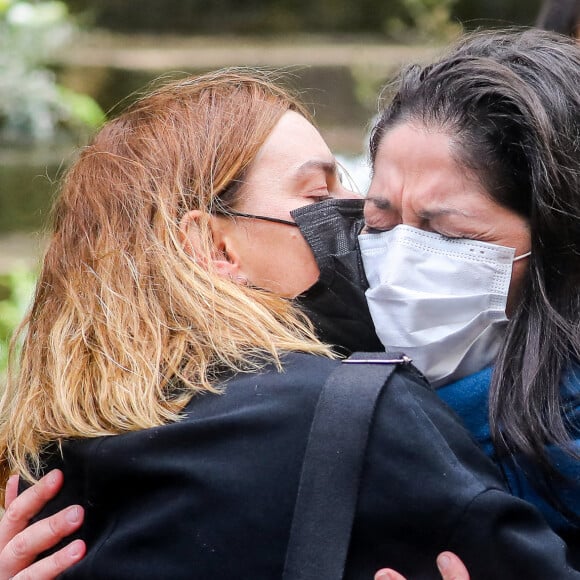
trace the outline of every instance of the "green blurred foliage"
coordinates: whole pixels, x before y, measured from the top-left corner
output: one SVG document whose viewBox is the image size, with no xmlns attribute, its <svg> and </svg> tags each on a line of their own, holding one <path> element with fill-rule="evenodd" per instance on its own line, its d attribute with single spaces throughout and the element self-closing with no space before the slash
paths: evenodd
<svg viewBox="0 0 580 580">
<path fill-rule="evenodd" d="M 460 24 L 452 20 L 452 9 L 457 0 L 400 0 L 404 10 L 403 18 L 395 16 L 387 19 L 385 23 L 385 32 L 388 36 L 399 39 L 409 36 L 417 40 L 439 40 L 446 41 L 460 34 L 462 29 Z"/>
<path fill-rule="evenodd" d="M 0 150 L 0 233 L 19 231 L 38 231 L 44 229 L 49 223 L 50 210 L 57 188 L 57 181 L 62 175 L 65 168 L 65 163 L 48 157 L 48 153 L 44 156 L 44 149 L 35 147 L 34 155 L 28 148 L 17 149 L 12 147 L 14 155 L 5 155 L 3 150 Z M 58 148 L 55 152 L 55 158 L 62 152 Z M 63 158 L 66 153 L 62 151 Z"/>
<path fill-rule="evenodd" d="M 200 34 L 265 34 L 270 35 L 299 33 L 367 33 L 409 38 L 443 38 L 456 33 L 457 25 L 451 22 L 452 8 L 458 0 L 349 0 L 246 0 L 242 3 L 236 0 L 98 0 L 67 0 L 71 10 L 82 14 L 95 25 L 121 32 L 170 32 Z"/>
<path fill-rule="evenodd" d="M 73 28 L 66 3 L 56 0 L 42 1 L 0 0 L 0 144 L 51 142 L 65 136 L 76 136 L 100 124 L 105 117 L 95 102 L 89 103 L 89 98 L 76 94 L 59 86 L 52 71 L 45 65 L 54 49 L 71 40 Z"/>
<path fill-rule="evenodd" d="M 4 382 L 7 370 L 8 354 L 9 343 L 15 329 L 22 319 L 29 304 L 34 290 L 35 276 L 31 271 L 24 269 L 20 269 L 9 273 L 0 275 L 0 387 Z"/>
<path fill-rule="evenodd" d="M 121 32 L 149 32 L 199 34 L 264 34 L 268 35 L 300 33 L 370 33 L 397 40 L 446 39 L 457 32 L 461 22 L 469 27 L 484 25 L 533 24 L 541 0 L 417 0 L 296 0 L 175 0 L 66 0 L 72 10 L 97 26 Z"/>
</svg>

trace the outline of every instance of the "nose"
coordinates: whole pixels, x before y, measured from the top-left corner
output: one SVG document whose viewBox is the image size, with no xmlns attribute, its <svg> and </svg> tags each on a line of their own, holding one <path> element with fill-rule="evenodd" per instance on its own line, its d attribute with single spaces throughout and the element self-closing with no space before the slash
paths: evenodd
<svg viewBox="0 0 580 580">
<path fill-rule="evenodd" d="M 400 213 L 393 206 L 390 200 L 383 196 L 374 195 L 369 193 L 364 205 L 364 209 L 365 227 L 362 233 L 376 233 L 392 229 L 401 223 L 405 223 Z"/>
</svg>

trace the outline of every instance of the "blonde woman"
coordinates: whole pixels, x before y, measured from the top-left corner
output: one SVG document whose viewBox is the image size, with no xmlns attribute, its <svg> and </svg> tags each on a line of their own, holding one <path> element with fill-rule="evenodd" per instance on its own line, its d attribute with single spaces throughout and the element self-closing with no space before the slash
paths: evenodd
<svg viewBox="0 0 580 580">
<path fill-rule="evenodd" d="M 318 282 L 319 268 L 291 213 L 325 199 L 353 197 L 342 187 L 334 158 L 298 103 L 264 75 L 224 71 L 168 84 L 149 94 L 103 128 L 69 171 L 55 209 L 54 230 L 28 320 L 19 375 L 4 395 L 0 433 L 2 481 L 16 470 L 29 483 L 54 467 L 64 470 L 64 486 L 42 517 L 75 503 L 86 510 L 74 560 L 87 547 L 86 557 L 65 573 L 65 578 L 282 578 L 304 453 L 317 403 L 325 381 L 341 367 L 291 300 Z M 566 548 L 532 507 L 506 494 L 495 470 L 458 422 L 411 366 L 399 366 L 377 403 L 366 450 L 344 578 L 370 578 L 379 567 L 389 566 L 411 577 L 436 577 L 436 554 L 449 549 L 461 556 L 474 578 L 578 578 L 566 560 Z M 373 365 L 360 364 L 358 374 L 362 394 L 374 374 Z"/>
</svg>

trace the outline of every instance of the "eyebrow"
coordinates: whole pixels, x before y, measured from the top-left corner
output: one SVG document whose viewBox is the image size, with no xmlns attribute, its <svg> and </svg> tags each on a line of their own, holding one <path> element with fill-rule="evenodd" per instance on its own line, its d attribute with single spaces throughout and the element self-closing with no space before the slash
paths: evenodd
<svg viewBox="0 0 580 580">
<path fill-rule="evenodd" d="M 321 170 L 328 175 L 337 175 L 338 166 L 336 160 L 331 161 L 315 160 L 309 160 L 298 167 L 294 173 L 296 178 L 300 178 L 305 174 L 314 170 Z"/>
<path fill-rule="evenodd" d="M 443 207 L 440 207 L 434 210 L 421 210 L 416 213 L 417 217 L 426 221 L 430 221 L 436 218 L 444 216 L 453 215 L 469 218 L 477 217 L 461 209 L 453 207 Z M 371 196 L 364 199 L 365 202 L 371 202 L 380 211 L 395 211 L 392 204 L 387 198 Z"/>
<path fill-rule="evenodd" d="M 364 202 L 371 202 L 376 208 L 380 210 L 387 211 L 392 209 L 392 203 L 387 199 L 382 197 L 368 196 L 364 199 Z"/>
<path fill-rule="evenodd" d="M 458 208 L 450 207 L 440 207 L 435 210 L 424 210 L 417 212 L 417 216 L 425 220 L 431 220 L 434 218 L 449 215 L 457 215 L 470 218 L 475 216 L 467 212 Z"/>
</svg>

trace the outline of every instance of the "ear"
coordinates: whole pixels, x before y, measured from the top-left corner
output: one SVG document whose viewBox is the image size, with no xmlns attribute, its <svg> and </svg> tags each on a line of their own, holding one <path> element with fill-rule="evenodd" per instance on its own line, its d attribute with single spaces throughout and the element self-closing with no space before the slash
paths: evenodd
<svg viewBox="0 0 580 580">
<path fill-rule="evenodd" d="M 193 260 L 204 263 L 207 262 L 206 258 L 203 254 L 203 249 L 201 230 L 201 224 L 206 214 L 199 210 L 190 210 L 180 220 L 178 233 L 180 242 L 185 252 L 190 255 Z"/>
<path fill-rule="evenodd" d="M 236 280 L 241 280 L 240 271 L 239 255 L 235 252 L 229 230 L 224 219 L 199 210 L 190 210 L 181 218 L 179 232 L 180 240 L 186 253 L 190 254 L 193 259 L 199 263 L 207 264 L 210 260 L 220 276 Z M 208 228 L 211 235 L 212 248 L 209 257 L 204 250 L 203 235 L 204 224 Z"/>
</svg>

